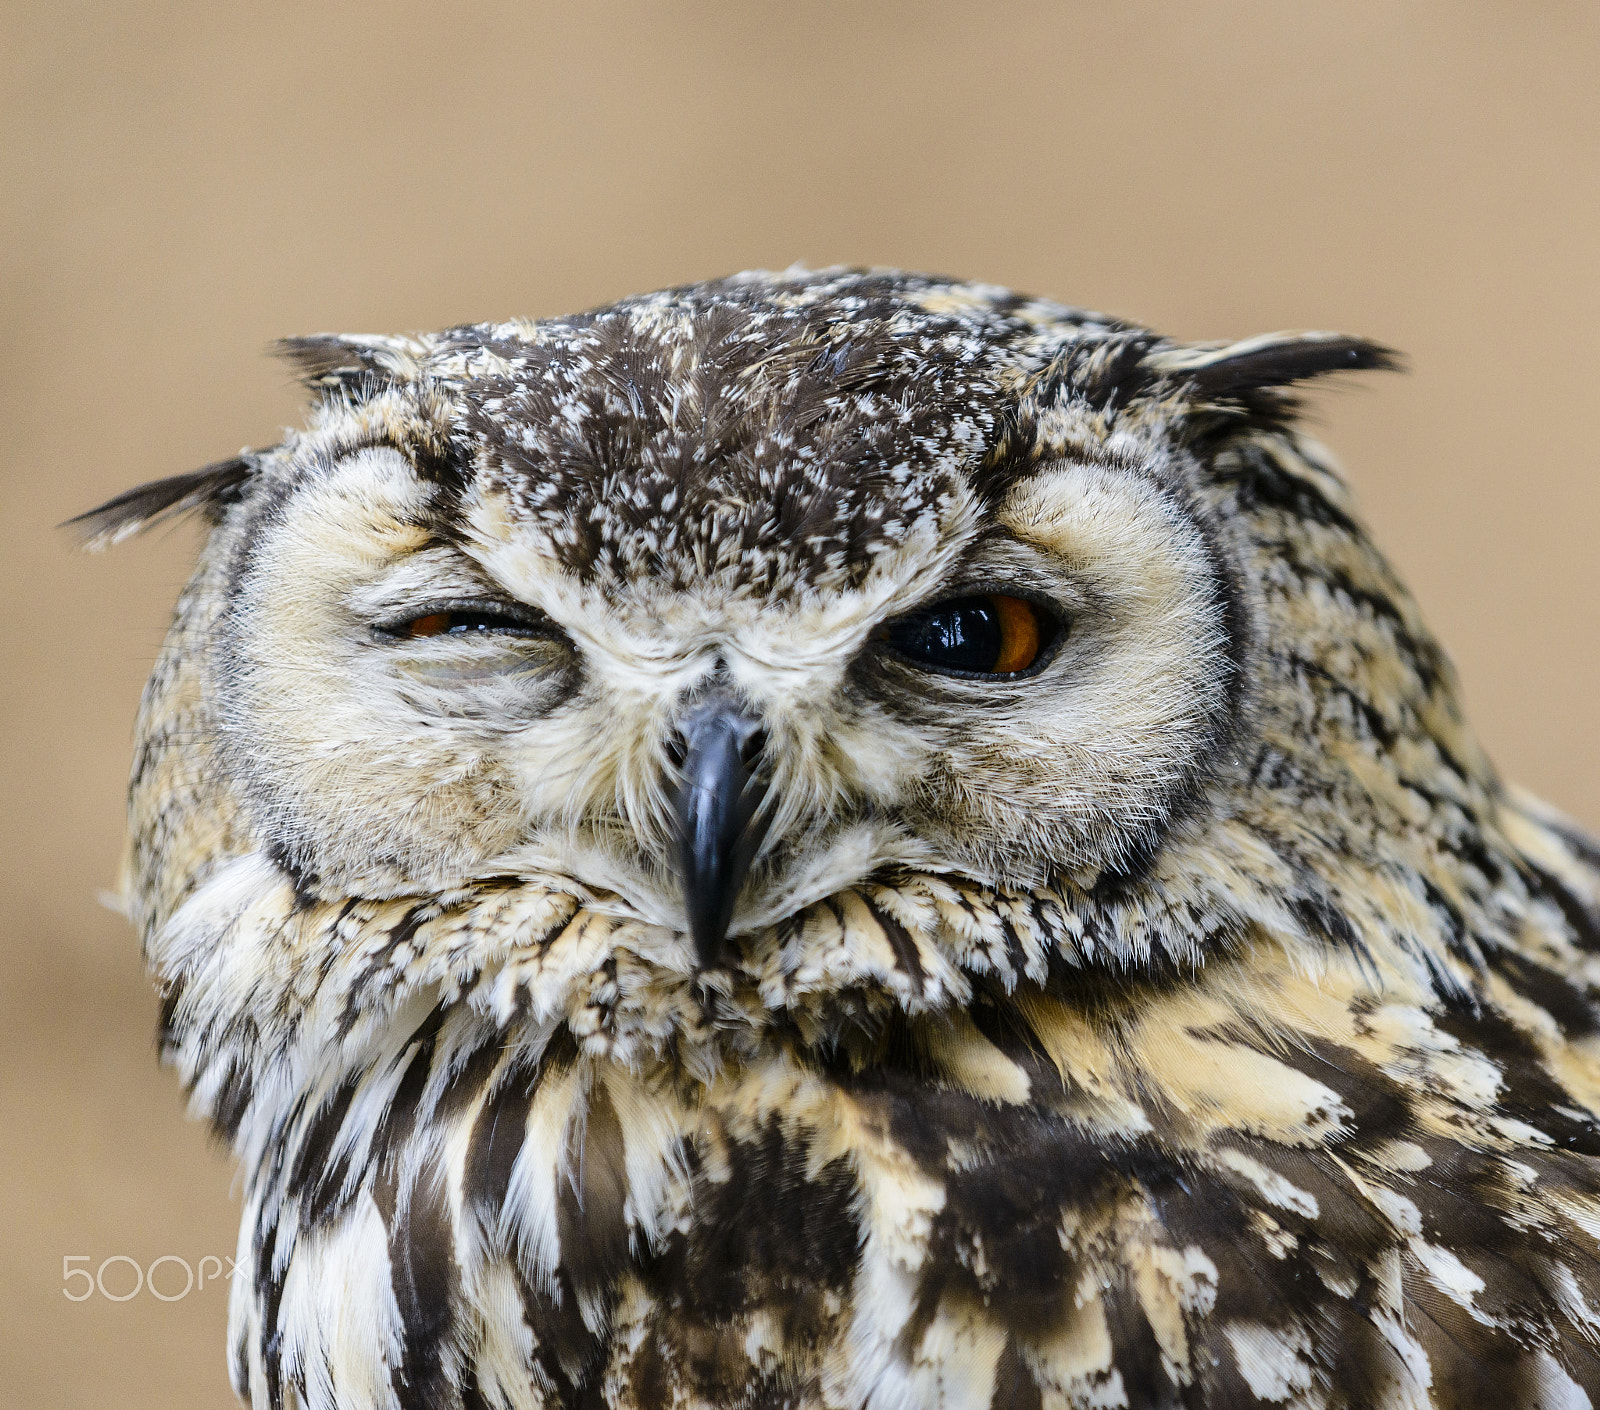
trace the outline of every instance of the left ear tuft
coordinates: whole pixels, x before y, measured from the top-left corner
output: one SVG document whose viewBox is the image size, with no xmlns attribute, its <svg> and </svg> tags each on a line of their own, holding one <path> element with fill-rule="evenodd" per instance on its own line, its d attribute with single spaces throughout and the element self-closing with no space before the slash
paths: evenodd
<svg viewBox="0 0 1600 1410">
<path fill-rule="evenodd" d="M 1254 391 L 1286 386 L 1330 373 L 1372 370 L 1403 370 L 1404 362 L 1398 353 L 1378 343 L 1338 333 L 1309 331 L 1273 333 L 1228 344 L 1156 347 L 1143 358 L 1142 365 L 1153 383 L 1173 383 L 1191 386 L 1201 397 L 1223 399 L 1242 396 Z"/>
<path fill-rule="evenodd" d="M 85 549 L 100 550 L 160 523 L 194 510 L 204 510 L 214 516 L 219 508 L 236 500 L 255 467 L 255 457 L 247 451 L 238 456 L 190 472 L 138 486 L 119 495 L 96 508 L 69 519 L 58 527 L 76 530 Z"/>
</svg>

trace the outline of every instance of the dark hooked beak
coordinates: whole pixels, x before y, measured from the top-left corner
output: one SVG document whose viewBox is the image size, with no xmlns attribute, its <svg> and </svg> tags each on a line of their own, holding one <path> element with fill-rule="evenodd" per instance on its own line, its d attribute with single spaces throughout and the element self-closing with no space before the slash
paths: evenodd
<svg viewBox="0 0 1600 1410">
<path fill-rule="evenodd" d="M 756 819 L 766 787 L 755 771 L 766 739 L 758 721 L 725 698 L 712 698 L 698 707 L 683 725 L 682 781 L 677 796 L 680 865 L 689 931 L 702 968 L 715 967 L 722 959 L 723 944 L 738 895 L 765 830 Z"/>
</svg>

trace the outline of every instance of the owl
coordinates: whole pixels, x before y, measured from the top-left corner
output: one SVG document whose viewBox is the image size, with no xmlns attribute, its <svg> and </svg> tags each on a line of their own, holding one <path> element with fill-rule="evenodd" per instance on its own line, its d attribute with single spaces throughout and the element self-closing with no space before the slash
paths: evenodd
<svg viewBox="0 0 1600 1410">
<path fill-rule="evenodd" d="M 124 897 L 162 996 L 162 1051 L 242 1167 L 242 1222 L 228 1317 L 232 1384 L 256 1410 L 692 1410 L 1041 1410 L 1045 1407 L 1584 1407 L 1600 1386 L 1600 846 L 1542 804 L 1500 783 L 1463 718 L 1452 668 L 1368 534 L 1328 456 L 1296 428 L 1296 383 L 1396 362 L 1375 343 L 1315 332 L 1198 345 L 998 287 L 882 270 L 785 271 L 678 287 L 572 317 L 475 325 L 417 337 L 311 336 L 282 344 L 312 394 L 308 422 L 275 445 L 125 494 L 82 520 L 95 543 L 192 510 L 208 529 L 141 706 Z"/>
</svg>

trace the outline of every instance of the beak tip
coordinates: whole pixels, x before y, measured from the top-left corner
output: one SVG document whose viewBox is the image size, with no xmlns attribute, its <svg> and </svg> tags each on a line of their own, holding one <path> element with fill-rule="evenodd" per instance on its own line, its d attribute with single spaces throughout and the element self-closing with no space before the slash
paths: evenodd
<svg viewBox="0 0 1600 1410">
<path fill-rule="evenodd" d="M 721 918 L 703 914 L 696 915 L 692 909 L 688 919 L 688 931 L 696 959 L 696 968 L 700 971 L 718 968 L 723 963 L 725 948 L 726 922 L 718 923 Z"/>
</svg>

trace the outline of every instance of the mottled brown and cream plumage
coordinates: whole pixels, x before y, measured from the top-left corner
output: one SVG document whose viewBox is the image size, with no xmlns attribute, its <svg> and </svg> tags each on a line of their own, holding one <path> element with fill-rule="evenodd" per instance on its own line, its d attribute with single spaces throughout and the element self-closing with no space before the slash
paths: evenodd
<svg viewBox="0 0 1600 1410">
<path fill-rule="evenodd" d="M 104 541 L 178 509 L 202 509 L 211 527 L 144 701 L 132 787 L 128 903 L 165 996 L 164 1051 L 243 1164 L 245 1205 L 230 1323 L 234 1386 L 257 1407 L 863 1407 L 1584 1406 L 1600 1391 L 1600 848 L 1494 775 L 1461 716 L 1452 671 L 1322 453 L 1294 429 L 1291 383 L 1391 360 L 1361 340 L 1304 333 L 1202 347 L 993 287 L 887 272 L 752 274 L 638 298 L 574 318 L 467 327 L 415 338 L 308 338 L 284 345 L 316 395 L 310 423 L 277 445 L 123 497 L 86 519 Z M 898 649 L 906 622 L 986 592 L 1038 605 L 1054 635 L 1027 670 L 953 673 Z M 711 716 L 744 730 L 716 759 L 753 801 L 727 833 L 733 888 L 707 902 L 686 802 Z"/>
</svg>

